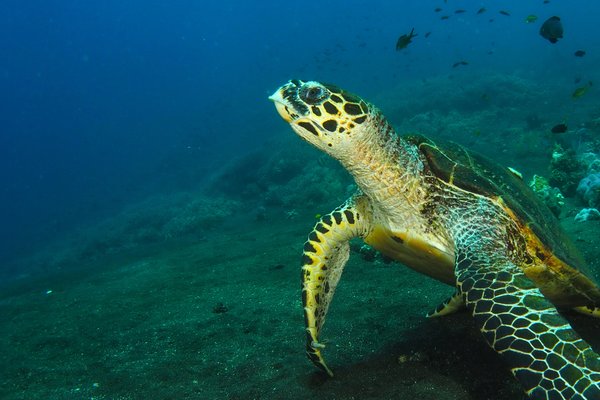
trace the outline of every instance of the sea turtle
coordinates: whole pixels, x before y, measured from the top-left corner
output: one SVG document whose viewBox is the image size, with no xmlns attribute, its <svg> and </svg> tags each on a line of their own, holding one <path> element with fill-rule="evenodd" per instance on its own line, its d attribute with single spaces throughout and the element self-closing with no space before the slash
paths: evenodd
<svg viewBox="0 0 600 400">
<path fill-rule="evenodd" d="M 302 301 L 304 308 L 307 354 L 315 366 L 332 375 L 321 354 L 324 346 L 319 339 L 328 308 L 350 252 L 349 240 L 357 236 L 382 253 L 418 271 L 455 287 L 455 293 L 431 314 L 436 317 L 467 307 L 489 345 L 502 356 L 531 399 L 600 399 L 600 357 L 572 328 L 556 309 L 573 309 L 598 317 L 600 313 L 600 289 L 585 268 L 584 262 L 551 213 L 535 196 L 514 170 L 502 167 L 482 156 L 453 143 L 438 143 L 421 136 L 400 137 L 377 108 L 358 97 L 334 86 L 313 81 L 290 80 L 270 96 L 281 116 L 299 136 L 339 161 L 352 175 L 358 187 L 357 192 L 341 206 L 319 220 L 304 246 L 302 260 Z"/>
</svg>

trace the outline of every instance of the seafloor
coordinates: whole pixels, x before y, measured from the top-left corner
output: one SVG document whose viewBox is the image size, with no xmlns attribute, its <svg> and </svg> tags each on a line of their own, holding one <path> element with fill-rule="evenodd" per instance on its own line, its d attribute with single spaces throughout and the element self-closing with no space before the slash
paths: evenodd
<svg viewBox="0 0 600 400">
<path fill-rule="evenodd" d="M 81 230 L 48 246 L 14 266 L 28 272 L 0 287 L 0 399 L 360 399 L 511 400 L 524 398 L 520 387 L 496 355 L 488 348 L 466 312 L 435 319 L 426 319 L 423 315 L 452 293 L 452 289 L 364 251 L 356 244 L 330 310 L 323 336 L 327 344 L 325 354 L 336 376 L 329 380 L 311 366 L 304 355 L 303 319 L 300 301 L 299 253 L 317 213 L 325 213 L 341 202 L 352 188 L 350 179 L 331 161 L 306 146 L 282 125 L 283 139 L 275 139 L 258 152 L 233 161 L 199 193 L 165 195 L 137 204 L 99 225 Z M 597 276 L 600 269 L 600 221 L 575 222 L 573 216 L 583 206 L 574 198 L 569 198 L 560 218 L 564 227 L 579 246 Z M 596 349 L 600 349 L 600 320 L 576 315 L 566 315 L 576 328 Z M 531 152 L 530 170 L 546 173 L 552 143 L 529 145 L 524 140 L 522 146 Z M 465 137 L 483 149 L 495 138 L 479 135 Z M 444 125 L 449 114 L 439 113 L 426 119 Z M 506 159 L 522 157 L 508 149 Z"/>
</svg>

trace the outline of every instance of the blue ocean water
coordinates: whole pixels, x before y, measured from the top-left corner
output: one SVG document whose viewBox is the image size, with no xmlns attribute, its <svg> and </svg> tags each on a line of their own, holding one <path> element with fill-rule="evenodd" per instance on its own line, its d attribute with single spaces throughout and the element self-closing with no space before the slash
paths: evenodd
<svg viewBox="0 0 600 400">
<path fill-rule="evenodd" d="M 572 87 L 573 76 L 581 75 L 585 81 L 594 79 L 600 59 L 597 18 L 600 5 L 591 0 L 561 1 L 407 1 L 242 2 L 232 1 L 106 1 L 98 2 L 5 0 L 0 6 L 0 87 L 2 95 L 0 113 L 0 172 L 1 176 L 0 219 L 0 257 L 5 261 L 31 251 L 46 240 L 102 217 L 145 195 L 193 187 L 225 162 L 260 145 L 283 128 L 266 97 L 285 80 L 296 77 L 332 82 L 369 98 L 392 86 L 451 73 L 454 62 L 469 60 L 465 69 L 474 79 L 492 73 L 523 73 L 542 81 Z M 565 25 L 565 38 L 553 45 L 538 34 L 542 21 L 558 14 Z M 418 35 L 410 46 L 399 53 L 394 48 L 398 36 L 414 28 Z M 524 23 L 530 13 L 540 17 L 535 23 Z M 588 52 L 582 59 L 572 56 L 579 48 Z"/>
</svg>

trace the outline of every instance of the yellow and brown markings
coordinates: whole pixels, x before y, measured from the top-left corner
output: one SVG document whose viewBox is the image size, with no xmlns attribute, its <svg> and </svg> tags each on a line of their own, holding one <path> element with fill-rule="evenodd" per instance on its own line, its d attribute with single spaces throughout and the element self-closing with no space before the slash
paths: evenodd
<svg viewBox="0 0 600 400">
<path fill-rule="evenodd" d="M 363 235 L 366 230 L 366 222 L 351 200 L 331 213 L 322 217 L 309 235 L 303 249 L 302 264 L 302 301 L 303 305 L 306 331 L 306 347 L 307 355 L 314 365 L 331 375 L 332 373 L 325 363 L 321 354 L 324 345 L 319 342 L 319 334 L 335 290 L 346 262 L 349 256 L 349 246 L 348 242 L 351 238 Z"/>
<path fill-rule="evenodd" d="M 519 266 L 528 278 L 532 280 L 545 296 L 558 306 L 573 307 L 582 306 L 592 303 L 600 303 L 600 290 L 596 284 L 582 272 L 557 257 L 555 253 L 544 244 L 532 229 L 531 224 L 520 220 L 512 210 L 506 204 L 500 196 L 494 200 L 514 222 L 518 232 L 514 235 L 523 239 L 525 251 L 519 256 L 522 261 Z"/>
<path fill-rule="evenodd" d="M 477 254 L 470 255 L 458 252 L 456 270 L 458 287 L 467 306 L 490 346 L 503 356 L 532 399 L 600 399 L 600 356 L 592 350 L 590 346 L 576 334 L 569 324 L 557 311 L 553 304 L 544 297 L 533 281 L 528 278 L 518 267 L 503 260 L 492 262 L 486 259 L 479 259 Z"/>
<path fill-rule="evenodd" d="M 346 133 L 348 136 L 354 127 L 363 123 L 367 120 L 369 112 L 369 108 L 366 102 L 355 96 L 345 92 L 336 87 L 327 84 L 326 87 L 330 93 L 328 98 L 319 104 L 311 105 L 310 110 L 313 115 L 313 123 L 321 126 L 318 127 L 330 132 Z M 314 126 L 310 126 L 300 125 L 312 133 L 318 136 L 320 129 Z M 308 125 L 310 123 L 304 122 Z"/>
</svg>

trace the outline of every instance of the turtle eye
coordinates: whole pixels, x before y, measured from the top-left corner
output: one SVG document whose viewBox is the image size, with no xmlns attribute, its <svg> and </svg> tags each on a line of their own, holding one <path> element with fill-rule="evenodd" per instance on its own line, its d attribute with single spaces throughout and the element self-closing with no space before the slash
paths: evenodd
<svg viewBox="0 0 600 400">
<path fill-rule="evenodd" d="M 320 103 L 326 96 L 327 94 L 326 90 L 320 86 L 310 86 L 308 87 L 304 87 L 300 92 L 300 98 L 305 102 L 312 105 Z"/>
</svg>

